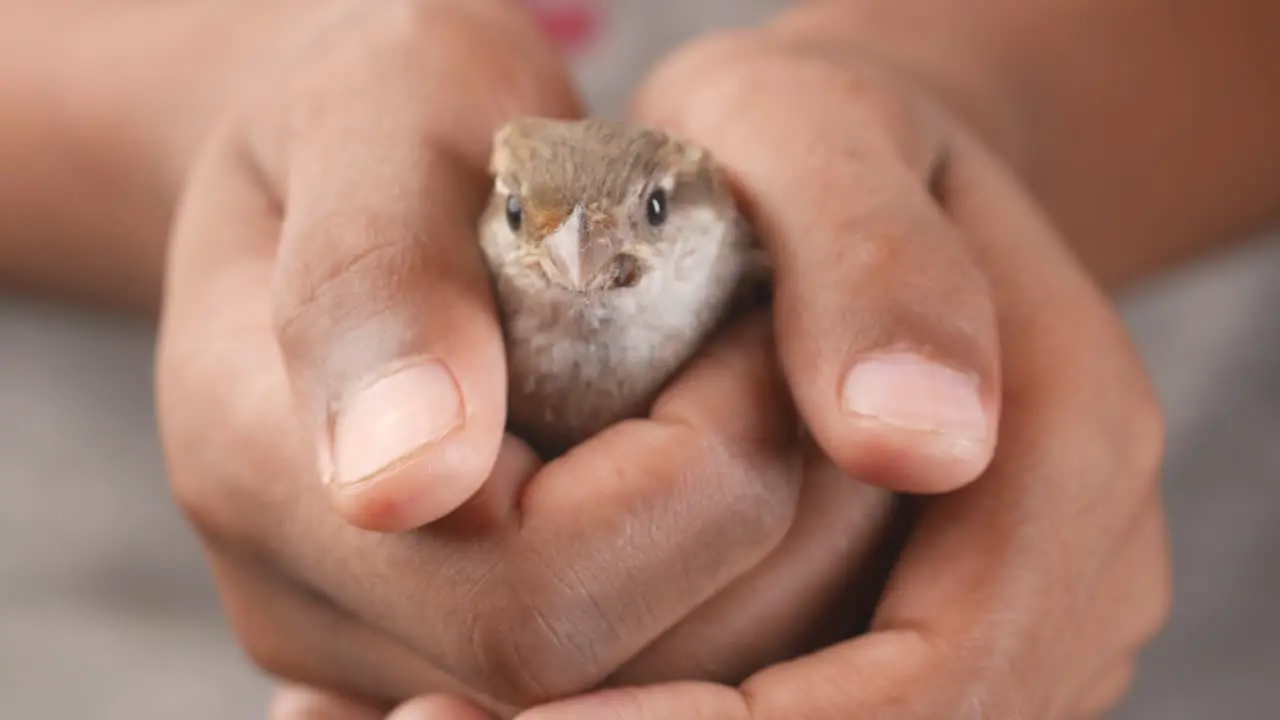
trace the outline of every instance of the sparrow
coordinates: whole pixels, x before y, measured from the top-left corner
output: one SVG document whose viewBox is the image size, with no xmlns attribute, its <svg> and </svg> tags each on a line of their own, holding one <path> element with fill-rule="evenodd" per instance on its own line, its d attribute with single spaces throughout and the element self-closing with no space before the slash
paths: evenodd
<svg viewBox="0 0 1280 720">
<path fill-rule="evenodd" d="M 571 120 L 529 117 L 507 123 L 494 134 L 489 166 L 494 188 L 479 221 L 478 240 L 492 278 L 505 342 L 509 380 L 508 428 L 546 457 L 558 455 L 621 420 L 645 416 L 658 393 L 739 305 L 768 279 L 768 260 L 751 228 L 738 209 L 723 172 L 706 148 L 654 128 L 604 119 Z"/>
</svg>

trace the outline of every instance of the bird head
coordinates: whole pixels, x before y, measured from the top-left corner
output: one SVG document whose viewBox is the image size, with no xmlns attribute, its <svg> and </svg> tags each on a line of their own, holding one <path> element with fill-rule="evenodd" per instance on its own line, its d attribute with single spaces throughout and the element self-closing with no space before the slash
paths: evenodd
<svg viewBox="0 0 1280 720">
<path fill-rule="evenodd" d="M 528 117 L 508 124 L 496 133 L 490 167 L 495 183 L 482 229 L 490 242 L 501 249 L 507 272 L 519 272 L 558 291 L 588 294 L 624 290 L 641 284 L 660 264 L 669 260 L 681 242 L 722 230 L 733 218 L 732 201 L 708 155 L 703 149 L 654 129 L 602 120 L 568 121 Z"/>
</svg>

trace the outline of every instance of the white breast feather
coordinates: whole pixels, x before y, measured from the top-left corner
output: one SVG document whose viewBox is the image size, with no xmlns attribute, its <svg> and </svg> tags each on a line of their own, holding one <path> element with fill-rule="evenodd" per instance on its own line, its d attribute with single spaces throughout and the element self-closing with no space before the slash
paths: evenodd
<svg viewBox="0 0 1280 720">
<path fill-rule="evenodd" d="M 586 303 L 579 295 L 530 286 L 520 287 L 509 277 L 499 279 L 499 292 L 507 326 L 508 360 L 519 387 L 511 388 L 527 402 L 535 402 L 544 422 L 590 427 L 622 411 L 630 411 L 637 400 L 647 398 L 700 346 L 711 326 L 719 320 L 746 266 L 746 253 L 727 251 L 736 230 L 711 208 L 689 208 L 670 217 L 669 234 L 680 239 L 632 288 L 606 293 Z M 485 251 L 491 261 L 511 254 L 515 240 L 501 227 L 487 234 Z M 578 417 L 565 417 L 568 407 Z"/>
</svg>

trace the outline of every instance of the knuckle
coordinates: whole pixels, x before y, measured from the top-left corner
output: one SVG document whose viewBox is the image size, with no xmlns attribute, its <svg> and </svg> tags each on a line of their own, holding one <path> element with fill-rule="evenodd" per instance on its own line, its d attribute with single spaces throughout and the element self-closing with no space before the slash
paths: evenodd
<svg viewBox="0 0 1280 720">
<path fill-rule="evenodd" d="M 1112 463 L 1113 476 L 1120 482 L 1119 487 L 1124 493 L 1116 498 L 1136 512 L 1144 512 L 1147 507 L 1161 504 L 1160 492 L 1167 433 L 1164 410 L 1151 382 L 1135 352 L 1130 351 L 1119 368 L 1113 367 L 1104 370 L 1108 377 L 1113 399 L 1104 426 L 1109 429 L 1103 446 Z M 1122 348 L 1129 345 L 1128 337 L 1113 318 L 1108 321 L 1108 336 L 1103 340 L 1112 344 L 1119 338 Z"/>
<path fill-rule="evenodd" d="M 572 94 L 572 83 L 549 43 L 545 42 L 530 20 L 510 11 L 505 0 L 458 2 L 451 0 L 394 0 L 358 5 L 354 17 L 342 17 L 326 30 L 332 36 L 327 56 L 304 71 L 293 91 L 292 125 L 306 127 L 329 111 L 346 112 L 366 97 L 383 98 L 387 83 L 411 84 L 415 91 L 395 101 L 404 106 L 402 115 L 447 124 L 459 132 L 474 131 L 475 122 L 447 122 L 460 116 L 475 120 L 476 113 L 459 112 L 460 106 L 491 118 L 503 109 L 503 103 L 539 105 L 549 100 L 564 104 Z M 468 88 L 483 87 L 485 92 L 458 93 L 464 85 Z M 437 100 L 446 95 L 454 101 L 443 105 Z"/>
<path fill-rule="evenodd" d="M 430 43 L 440 35 L 436 29 L 441 22 L 465 13 L 447 12 L 451 10 L 462 10 L 457 3 L 443 2 L 439 0 L 385 0 L 378 3 L 358 3 L 343 7 L 340 14 L 331 18 L 331 22 L 323 29 L 356 38 L 366 38 L 371 41 L 367 46 L 363 40 L 355 40 L 357 48 L 368 48 L 391 55 L 403 56 L 404 51 L 421 52 L 430 48 Z M 358 53 L 351 58 L 359 62 L 378 57 L 376 53 Z"/>
<path fill-rule="evenodd" d="M 389 46 L 418 50 L 424 49 L 426 43 L 439 41 L 453 34 L 451 30 L 461 28 L 473 32 L 500 32 L 510 27 L 503 19 L 508 16 L 501 0 L 472 0 L 462 3 L 451 0 L 388 0 L 368 7 L 374 13 L 377 28 Z"/>
<path fill-rule="evenodd" d="M 956 691 L 954 696 L 945 704 L 933 710 L 939 714 L 966 720 L 979 720 L 983 718 L 1000 717 L 1019 718 L 1036 716 L 1028 713 L 1024 710 L 1025 703 L 1016 691 L 1010 692 L 997 700 L 989 686 L 976 684 L 967 685 Z"/>
<path fill-rule="evenodd" d="M 389 39 L 399 39 L 407 44 L 414 44 L 423 38 L 423 34 L 429 32 L 433 16 L 438 10 L 441 3 L 437 0 L 392 0 L 378 4 L 378 17 L 382 19 L 384 27 L 388 30 Z"/>
<path fill-rule="evenodd" d="M 1167 423 L 1163 407 L 1154 391 L 1148 389 L 1142 393 L 1131 411 L 1130 426 L 1132 428 L 1131 447 L 1132 456 L 1137 469 L 1154 482 L 1159 478 L 1167 447 Z"/>
<path fill-rule="evenodd" d="M 732 548 L 712 560 L 717 567 L 703 567 L 710 573 L 726 573 L 751 567 L 780 544 L 795 521 L 805 469 L 803 447 L 790 434 L 746 420 L 737 428 L 709 427 L 710 420 L 700 415 L 700 410 L 668 405 L 654 408 L 654 416 L 662 415 L 680 438 L 668 446 L 666 467 L 677 476 L 669 479 L 680 487 L 681 511 L 696 519 L 688 523 L 699 530 L 689 538 L 691 543 L 718 544 L 716 538 L 737 538 Z M 634 472 L 630 468 L 618 466 L 618 472 Z M 744 419 L 754 414 L 743 413 Z"/>
<path fill-rule="evenodd" d="M 685 468 L 681 484 L 690 490 L 683 507 L 697 518 L 692 524 L 700 529 L 688 541 L 707 547 L 722 545 L 720 538 L 735 538 L 734 545 L 713 557 L 704 556 L 691 572 L 705 572 L 713 575 L 744 571 L 764 558 L 781 544 L 796 520 L 805 468 L 802 446 L 786 438 L 767 438 L 753 434 L 727 436 L 694 422 L 681 423 L 682 445 L 671 450 L 685 457 L 676 467 Z"/>
<path fill-rule="evenodd" d="M 723 29 L 707 33 L 692 41 L 683 45 L 661 62 L 654 70 L 651 84 L 658 87 L 676 78 L 686 78 L 700 85 L 719 74 L 724 75 L 769 46 L 763 35 L 756 31 L 737 29 Z"/>
<path fill-rule="evenodd" d="M 248 611 L 232 618 L 238 642 L 244 655 L 252 665 L 268 676 L 283 681 L 303 683 L 315 682 L 322 677 L 314 661 L 289 638 L 273 629 L 274 624 L 263 615 Z"/>
<path fill-rule="evenodd" d="M 794 522 L 800 495 L 803 466 L 799 452 L 783 450 L 772 452 L 764 456 L 753 456 L 722 445 L 714 445 L 715 464 L 724 468 L 729 481 L 717 484 L 724 488 L 720 527 L 712 532 L 732 534 L 745 538 L 758 538 L 756 545 L 761 558 L 782 542 Z"/>
<path fill-rule="evenodd" d="M 752 69 L 763 55 L 774 52 L 773 46 L 761 32 L 735 29 L 713 32 L 683 46 L 660 63 L 649 76 L 637 95 L 637 105 L 649 113 L 661 116 L 676 115 L 679 123 L 696 128 L 713 128 L 727 117 L 739 113 L 752 98 Z M 673 88 L 680 88 L 682 92 L 673 92 Z"/>
<path fill-rule="evenodd" d="M 253 387 L 240 388 L 234 394 L 214 390 L 226 384 L 210 380 L 216 375 L 201 369 L 212 360 L 204 354 L 162 356 L 158 387 L 161 432 L 171 492 L 176 505 L 208 543 L 248 542 L 252 535 L 247 518 L 252 517 L 253 494 L 240 481 L 246 468 L 270 450 L 256 420 L 262 417 L 262 393 Z M 229 466 L 226 448 L 235 448 L 236 462 Z M 183 366 L 183 371 L 174 370 L 174 364 Z"/>
<path fill-rule="evenodd" d="M 447 42 L 453 30 L 462 29 L 472 32 L 483 28 L 459 27 L 459 23 L 465 26 L 480 24 L 473 22 L 473 13 L 467 12 L 465 4 L 441 2 L 437 0 L 392 0 L 371 6 L 372 17 L 371 28 L 379 49 L 397 57 L 413 56 L 432 57 L 433 47 L 441 42 Z"/>
<path fill-rule="evenodd" d="M 232 514 L 225 501 L 225 496 L 217 491 L 195 472 L 170 471 L 171 492 L 179 509 L 206 541 L 220 539 L 226 536 L 231 523 Z"/>
<path fill-rule="evenodd" d="M 598 685 L 625 664 L 651 640 L 655 629 L 666 625 L 649 590 L 622 596 L 618 587 L 574 565 L 560 561 L 529 542 L 505 572 L 488 573 L 468 596 L 480 599 L 469 619 L 463 664 L 475 678 L 482 678 L 491 696 L 509 704 L 527 706 L 582 692 Z M 706 583 L 708 577 L 728 576 L 750 566 L 782 542 L 791 526 L 799 497 L 799 454 L 767 452 L 759 457 L 708 432 L 690 427 L 673 453 L 688 455 L 687 476 L 674 481 L 694 493 L 682 503 L 682 510 L 696 513 L 694 544 L 721 544 L 717 538 L 733 537 L 736 541 L 722 552 L 694 553 L 672 582 L 687 578 L 692 586 Z M 689 503 L 711 511 L 686 510 Z"/>
<path fill-rule="evenodd" d="M 1083 688 L 1083 692 L 1076 699 L 1074 710 L 1081 716 L 1090 718 L 1104 716 L 1113 711 L 1129 693 L 1136 677 L 1137 662 L 1131 658 L 1126 658 L 1099 675 Z"/>
<path fill-rule="evenodd" d="M 720 531 L 733 532 L 732 528 L 755 530 L 745 537 L 762 537 L 777 543 L 789 530 L 797 510 L 805 467 L 804 449 L 792 433 L 775 434 L 775 430 L 754 428 L 739 437 L 725 437 L 710 430 L 689 425 L 686 434 L 702 454 L 701 475 L 723 475 L 719 482 L 696 480 L 698 487 L 718 488 L 725 496 L 717 498 L 726 526 Z"/>
<path fill-rule="evenodd" d="M 400 290 L 398 284 L 419 271 L 422 263 L 415 250 L 417 243 L 408 241 L 375 219 L 369 219 L 356 228 L 349 227 L 350 223 L 323 222 L 289 229 L 285 244 L 293 249 L 318 248 L 330 257 L 306 260 L 289 255 L 289 261 L 279 263 L 272 294 L 274 326 L 287 354 L 299 344 L 306 344 L 308 333 L 320 330 L 351 315 L 352 306 L 373 303 Z"/>
<path fill-rule="evenodd" d="M 469 629 L 471 662 L 498 700 L 522 706 L 534 705 L 583 691 L 597 684 L 617 667 L 608 662 L 616 645 L 617 634 L 586 585 L 548 567 L 535 569 L 536 563 L 518 582 L 506 577 L 503 587 L 486 588 L 482 594 L 490 600 L 476 614 Z"/>
<path fill-rule="evenodd" d="M 805 104 L 779 102 L 780 98 L 791 96 L 820 97 L 825 102 L 841 102 L 843 111 L 854 110 L 841 120 L 875 119 L 880 124 L 903 125 L 907 109 L 899 93 L 889 91 L 886 83 L 868 68 L 817 47 L 796 45 L 762 31 L 724 31 L 694 43 L 673 61 L 673 68 L 703 91 L 709 106 L 724 108 L 720 112 L 736 114 L 750 111 L 776 117 L 781 113 L 788 115 L 812 114 Z"/>
<path fill-rule="evenodd" d="M 1167 589 L 1162 588 L 1150 606 L 1150 611 L 1145 625 L 1140 628 L 1138 647 L 1144 647 L 1150 643 L 1161 633 L 1171 620 L 1173 611 L 1173 594 Z"/>
<path fill-rule="evenodd" d="M 673 60 L 673 64 L 679 69 L 692 72 L 692 76 L 707 84 L 717 81 L 743 81 L 750 77 L 749 66 L 763 56 L 771 56 L 778 51 L 778 45 L 762 32 L 737 29 L 728 29 L 711 33 L 685 46 Z"/>
<path fill-rule="evenodd" d="M 272 677 L 294 680 L 306 680 L 304 660 L 273 611 L 278 607 L 279 599 L 234 561 L 222 556 L 215 556 L 213 560 L 224 609 L 244 655 L 257 667 Z"/>
<path fill-rule="evenodd" d="M 1136 628 L 1136 637 L 1132 646 L 1135 650 L 1139 650 L 1154 640 L 1164 629 L 1172 617 L 1174 600 L 1173 593 L 1173 577 L 1172 562 L 1167 531 L 1163 516 L 1157 509 L 1154 513 L 1157 521 L 1151 525 L 1147 541 L 1153 546 L 1153 553 L 1143 557 L 1144 563 L 1150 568 L 1151 578 L 1146 589 L 1147 602 L 1143 606 Z"/>
<path fill-rule="evenodd" d="M 830 167 L 833 149 L 845 162 L 841 166 L 855 166 L 868 156 L 888 152 L 916 163 L 920 156 L 931 156 L 935 151 L 937 129 L 919 99 L 870 66 L 848 58 L 839 51 L 818 46 L 802 45 L 769 30 L 731 30 L 715 34 L 683 48 L 654 72 L 636 96 L 641 110 L 711 143 L 716 151 L 730 144 L 747 148 L 759 145 L 787 147 L 809 167 Z M 743 125 L 744 118 L 749 118 L 749 131 L 729 132 L 725 131 Z M 838 127 L 814 119 L 823 117 L 839 117 Z M 812 128 L 797 135 L 796 126 Z M 820 141 L 813 137 L 815 131 L 825 133 Z M 815 112 L 815 102 L 821 106 L 822 113 Z"/>
<path fill-rule="evenodd" d="M 244 654 L 254 666 L 271 677 L 294 680 L 299 679 L 303 676 L 298 664 L 296 655 L 285 642 L 266 628 L 257 627 L 255 623 L 255 629 L 251 631 L 238 630 L 237 635 Z M 243 619 L 238 625 L 243 623 Z"/>
<path fill-rule="evenodd" d="M 564 658 L 567 644 L 560 633 L 535 606 L 529 605 L 508 618 L 508 623 L 493 625 L 478 634 L 475 640 L 479 666 L 493 686 L 490 690 L 499 700 L 521 706 L 536 705 L 571 693 L 580 687 L 572 670 L 575 658 Z"/>
</svg>

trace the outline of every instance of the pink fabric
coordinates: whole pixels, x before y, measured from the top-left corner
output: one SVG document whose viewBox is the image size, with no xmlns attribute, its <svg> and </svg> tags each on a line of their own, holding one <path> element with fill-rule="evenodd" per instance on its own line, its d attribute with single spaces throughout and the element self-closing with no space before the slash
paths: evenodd
<svg viewBox="0 0 1280 720">
<path fill-rule="evenodd" d="M 571 56 L 577 56 L 589 51 L 599 40 L 603 24 L 605 9 L 598 0 L 525 0 L 531 7 L 543 29 L 556 43 L 563 50 Z"/>
</svg>

